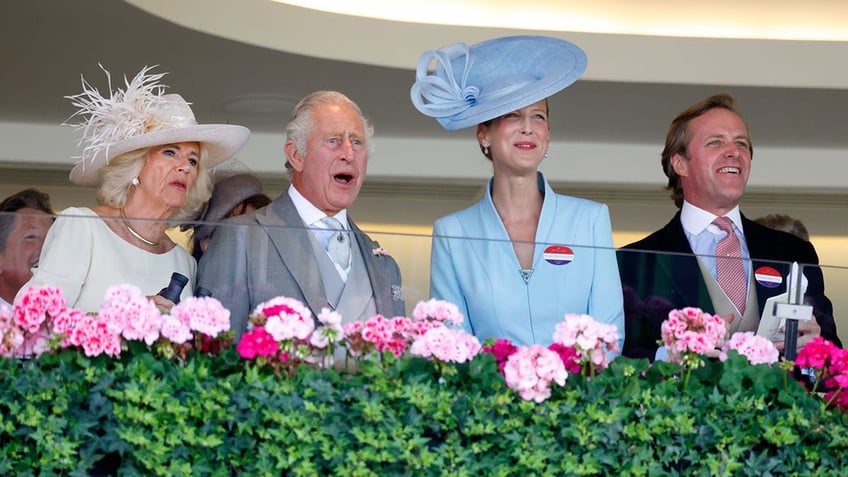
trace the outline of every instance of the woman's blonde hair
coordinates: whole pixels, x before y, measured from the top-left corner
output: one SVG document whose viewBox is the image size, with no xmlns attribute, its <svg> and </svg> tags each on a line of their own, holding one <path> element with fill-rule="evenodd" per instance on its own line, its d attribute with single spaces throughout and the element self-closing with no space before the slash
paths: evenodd
<svg viewBox="0 0 848 477">
<path fill-rule="evenodd" d="M 144 166 L 147 155 L 154 147 L 150 147 L 129 152 L 115 157 L 102 170 L 102 182 L 97 195 L 98 204 L 119 208 L 125 206 L 133 179 L 139 176 Z M 188 192 L 186 204 L 168 218 L 170 222 L 193 218 L 210 197 L 213 183 L 210 172 L 205 166 L 208 153 L 204 145 L 200 143 L 200 158 L 197 177 L 192 187 Z"/>
</svg>

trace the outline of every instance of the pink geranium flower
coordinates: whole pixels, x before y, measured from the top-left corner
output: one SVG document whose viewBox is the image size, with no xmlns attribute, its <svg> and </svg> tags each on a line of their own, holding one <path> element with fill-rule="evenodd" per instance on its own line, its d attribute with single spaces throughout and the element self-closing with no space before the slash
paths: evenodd
<svg viewBox="0 0 848 477">
<path fill-rule="evenodd" d="M 114 357 L 119 355 L 121 350 L 120 339 L 120 326 L 104 317 L 97 315 L 89 314 L 82 316 L 71 333 L 69 340 L 72 345 L 81 347 L 86 355 L 92 357 L 104 354 Z"/>
<path fill-rule="evenodd" d="M 70 337 L 71 332 L 75 329 L 77 323 L 83 319 L 84 314 L 81 310 L 69 308 L 63 311 L 53 318 L 52 325 L 52 332 L 63 336 L 61 343 L 62 348 L 71 346 Z"/>
<path fill-rule="evenodd" d="M 830 391 L 826 398 L 829 402 L 834 403 L 842 408 L 848 403 L 848 399 L 844 396 L 848 391 L 848 350 L 842 349 L 829 341 L 819 336 L 809 342 L 799 351 L 795 361 L 795 365 L 804 368 L 813 368 L 816 383 L 811 387 L 818 390 L 818 384 L 823 383 Z"/>
<path fill-rule="evenodd" d="M 435 321 L 413 321 L 411 328 L 412 336 L 422 335 L 426 333 L 427 331 L 444 326 L 443 322 Z"/>
<path fill-rule="evenodd" d="M 562 360 L 567 372 L 572 373 L 580 373 L 582 369 L 581 359 L 581 355 L 575 348 L 558 343 L 552 343 L 549 347 L 550 350 L 556 352 Z"/>
<path fill-rule="evenodd" d="M 364 327 L 364 322 L 356 321 L 343 325 L 344 343 L 348 352 L 353 356 L 359 356 L 367 354 L 373 350 L 373 343 L 366 342 L 362 337 L 362 330 Z"/>
<path fill-rule="evenodd" d="M 335 329 L 342 330 L 342 316 L 337 312 L 328 308 L 322 308 L 321 312 L 320 312 L 316 318 L 323 325 Z"/>
<path fill-rule="evenodd" d="M 838 387 L 843 389 L 844 391 L 848 391 L 848 350 L 839 348 L 834 345 L 830 352 L 832 352 L 830 360 L 830 374 L 831 378 L 827 383 L 828 386 L 832 388 Z"/>
<path fill-rule="evenodd" d="M 236 348 L 242 358 L 249 359 L 253 359 L 257 356 L 261 356 L 265 357 L 275 355 L 279 350 L 279 345 L 269 333 L 262 326 L 258 326 L 242 335 L 241 339 Z"/>
<path fill-rule="evenodd" d="M 50 335 L 43 329 L 39 329 L 37 332 L 25 335 L 23 341 L 19 347 L 10 354 L 16 357 L 38 356 L 50 350 L 49 343 Z"/>
<path fill-rule="evenodd" d="M 414 356 L 419 356 L 430 359 L 434 358 L 444 362 L 463 363 L 471 360 L 481 350 L 481 346 L 476 337 L 464 331 L 441 326 L 430 330 L 416 338 L 410 348 L 410 353 Z"/>
<path fill-rule="evenodd" d="M 802 368 L 808 368 L 810 367 L 820 369 L 825 367 L 834 351 L 837 347 L 831 342 L 820 336 L 810 341 L 806 346 L 799 351 L 795 361 L 796 365 Z"/>
<path fill-rule="evenodd" d="M 541 402 L 547 399 L 551 394 L 550 386 L 553 381 L 561 386 L 565 384 L 568 374 L 563 363 L 558 354 L 540 345 L 535 344 L 527 347 L 521 347 L 509 357 L 504 368 L 505 381 L 508 387 L 518 392 L 523 399 Z"/>
<path fill-rule="evenodd" d="M 321 368 L 332 366 L 337 343 L 341 343 L 346 336 L 346 327 L 342 326 L 342 316 L 337 312 L 324 307 L 314 318 L 310 309 L 297 299 L 282 296 L 273 298 L 256 307 L 248 322 L 248 332 L 243 335 L 237 349 L 243 357 L 250 359 L 256 356 L 264 356 L 269 358 L 262 363 L 272 366 L 275 372 L 293 376 L 299 366 L 303 364 Z M 361 328 L 356 333 L 361 342 Z"/>
<path fill-rule="evenodd" d="M 162 316 L 153 301 L 147 298 L 139 288 L 133 285 L 123 284 L 108 288 L 104 301 L 99 310 L 98 315 L 103 319 L 109 321 L 117 326 L 122 336 L 128 340 L 144 341 L 148 346 L 153 344 L 159 337 L 162 324 Z"/>
<path fill-rule="evenodd" d="M 175 315 L 162 315 L 160 332 L 162 337 L 176 344 L 182 344 L 191 341 L 194 336 L 188 324 Z"/>
<path fill-rule="evenodd" d="M 726 361 L 727 357 L 727 352 L 732 349 L 736 351 L 747 358 L 750 364 L 754 365 L 759 364 L 772 364 L 778 361 L 779 357 L 779 352 L 771 341 L 752 332 L 737 332 L 725 343 L 719 356 L 720 361 Z"/>
<path fill-rule="evenodd" d="M 726 332 L 726 326 L 724 321 L 720 316 L 707 313 L 698 308 L 689 307 L 678 310 L 676 309 L 669 312 L 668 318 L 661 324 L 661 334 L 663 342 L 668 351 L 670 360 L 674 362 L 681 362 L 684 356 L 690 355 L 702 355 L 715 350 L 723 345 Z"/>
<path fill-rule="evenodd" d="M 401 356 L 407 349 L 411 340 L 420 334 L 416 323 L 405 317 L 395 317 L 388 319 L 381 315 L 376 315 L 364 322 L 355 322 L 345 325 L 344 334 L 349 352 L 354 356 L 361 356 L 374 351 L 382 352 L 388 351 L 397 357 Z"/>
<path fill-rule="evenodd" d="M 316 318 L 322 324 L 314 330 L 310 338 L 310 344 L 318 348 L 326 348 L 330 345 L 336 343 L 342 339 L 344 335 L 344 330 L 341 324 L 342 318 L 340 314 L 327 308 L 323 308 Z"/>
<path fill-rule="evenodd" d="M 456 326 L 462 324 L 464 318 L 455 304 L 446 301 L 434 299 L 426 301 L 420 301 L 413 310 L 413 318 L 418 321 L 432 321 L 447 322 Z"/>
<path fill-rule="evenodd" d="M 230 311 L 224 308 L 220 301 L 212 297 L 188 297 L 172 308 L 170 314 L 189 326 L 191 330 L 196 331 L 211 337 L 216 337 L 220 334 L 230 330 Z"/>
<path fill-rule="evenodd" d="M 499 338 L 494 343 L 492 346 L 483 346 L 482 351 L 492 354 L 495 359 L 502 374 L 508 358 L 518 350 L 518 347 L 513 344 L 510 340 Z"/>
<path fill-rule="evenodd" d="M 362 338 L 366 341 L 374 344 L 378 349 L 393 336 L 394 330 L 389 320 L 381 315 L 376 315 L 365 322 L 361 332 Z"/>
<path fill-rule="evenodd" d="M 426 301 L 420 301 L 414 309 L 412 319 L 402 316 L 387 318 L 381 315 L 377 315 L 361 323 L 355 322 L 344 325 L 344 344 L 350 355 L 361 357 L 375 351 L 382 352 L 388 351 L 397 357 L 409 350 L 413 343 L 433 330 L 442 328 L 445 324 L 458 325 L 462 323 L 463 317 L 457 306 L 445 301 L 433 299 Z M 423 342 L 418 345 L 417 352 L 432 357 L 432 352 Z M 465 343 L 473 349 L 473 344 Z M 429 339 L 436 340 L 435 335 Z M 480 343 L 476 340 L 478 348 Z"/>
<path fill-rule="evenodd" d="M 598 322 L 588 315 L 584 314 L 566 314 L 564 320 L 556 325 L 553 341 L 564 346 L 573 348 L 579 355 L 579 362 L 588 365 L 588 374 L 593 374 L 597 371 L 607 367 L 610 360 L 610 355 L 618 353 L 619 349 L 617 328 L 613 325 Z"/>
<path fill-rule="evenodd" d="M 37 332 L 45 322 L 51 317 L 57 315 L 66 308 L 66 302 L 58 288 L 48 286 L 30 287 L 14 301 L 14 315 L 16 322 L 22 329 L 31 333 Z"/>
<path fill-rule="evenodd" d="M 311 334 L 315 327 L 311 311 L 298 300 L 287 297 L 277 297 L 259 305 L 254 311 L 254 314 L 263 316 L 265 321 L 265 330 L 279 342 L 293 340 L 304 340 Z"/>
<path fill-rule="evenodd" d="M 0 330 L 2 330 L 2 336 L 0 336 L 0 354 L 10 357 L 14 350 L 23 344 L 24 340 L 24 336 L 23 332 L 17 324 L 15 318 L 13 309 L 5 305 L 0 305 Z"/>
<path fill-rule="evenodd" d="M 70 313 L 66 306 L 66 302 L 58 288 L 49 286 L 28 287 L 16 300 L 14 307 L 0 306 L 0 355 L 21 357 L 36 356 L 50 350 L 52 340 L 55 335 L 66 337 L 75 324 L 74 319 L 79 313 Z M 63 345 L 67 347 L 67 340 L 63 339 Z"/>
</svg>

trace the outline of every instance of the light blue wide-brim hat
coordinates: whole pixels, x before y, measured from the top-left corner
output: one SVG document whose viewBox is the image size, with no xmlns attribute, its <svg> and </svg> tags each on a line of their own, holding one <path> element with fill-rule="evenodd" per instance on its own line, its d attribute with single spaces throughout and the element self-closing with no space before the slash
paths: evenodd
<svg viewBox="0 0 848 477">
<path fill-rule="evenodd" d="M 587 68 L 587 56 L 581 48 L 565 40 L 541 36 L 512 36 L 488 40 L 471 46 L 461 43 L 423 53 L 418 62 L 415 82 L 410 92 L 413 105 L 423 114 L 433 117 L 447 130 L 456 130 L 476 125 L 530 105 L 553 95 L 576 81 Z"/>
</svg>

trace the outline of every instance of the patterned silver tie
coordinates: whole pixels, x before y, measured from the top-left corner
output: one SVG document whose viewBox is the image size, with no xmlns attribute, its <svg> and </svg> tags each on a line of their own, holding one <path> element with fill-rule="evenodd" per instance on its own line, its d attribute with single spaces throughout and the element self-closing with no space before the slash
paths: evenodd
<svg viewBox="0 0 848 477">
<path fill-rule="evenodd" d="M 350 240 L 348 233 L 342 226 L 341 222 L 336 218 L 328 216 L 320 220 L 325 226 L 327 230 L 321 234 L 320 238 L 322 245 L 329 254 L 332 260 L 344 270 L 348 268 L 350 264 L 350 255 L 351 253 Z"/>
</svg>

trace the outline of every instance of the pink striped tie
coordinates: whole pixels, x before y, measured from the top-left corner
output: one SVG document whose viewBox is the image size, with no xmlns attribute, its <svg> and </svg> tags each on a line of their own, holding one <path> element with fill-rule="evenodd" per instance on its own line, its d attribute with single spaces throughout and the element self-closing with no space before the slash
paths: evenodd
<svg viewBox="0 0 848 477">
<path fill-rule="evenodd" d="M 712 223 L 727 234 L 717 244 L 716 253 L 717 259 L 716 266 L 718 283 L 742 315 L 745 313 L 747 297 L 747 285 L 745 277 L 744 267 L 741 257 L 741 249 L 740 242 L 734 231 L 732 221 L 726 217 L 717 217 Z"/>
</svg>

